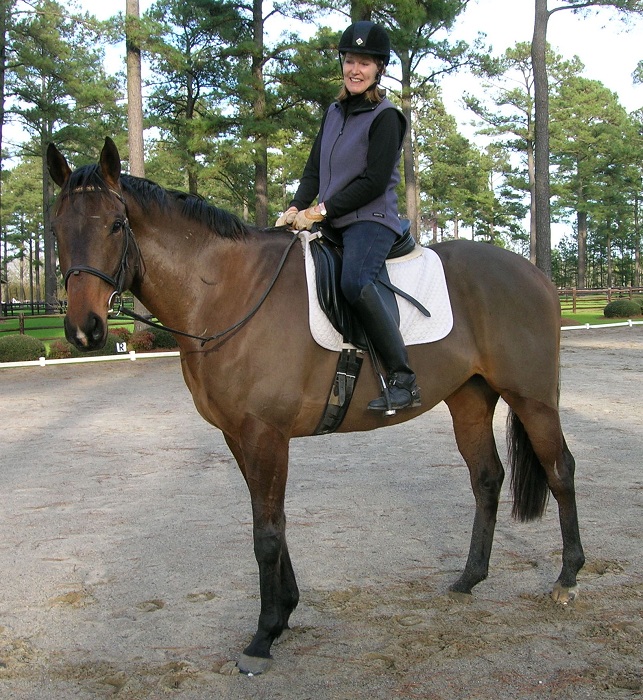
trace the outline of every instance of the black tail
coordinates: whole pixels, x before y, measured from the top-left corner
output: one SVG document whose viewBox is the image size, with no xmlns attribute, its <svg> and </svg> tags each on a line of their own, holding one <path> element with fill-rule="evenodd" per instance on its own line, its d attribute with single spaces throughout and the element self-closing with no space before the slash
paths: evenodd
<svg viewBox="0 0 643 700">
<path fill-rule="evenodd" d="M 548 501 L 549 491 L 545 472 L 533 449 L 531 442 L 523 425 L 518 416 L 510 408 L 507 420 L 507 438 L 508 458 L 511 471 L 510 487 L 513 497 L 512 517 L 524 522 L 533 520 L 542 517 Z"/>
</svg>

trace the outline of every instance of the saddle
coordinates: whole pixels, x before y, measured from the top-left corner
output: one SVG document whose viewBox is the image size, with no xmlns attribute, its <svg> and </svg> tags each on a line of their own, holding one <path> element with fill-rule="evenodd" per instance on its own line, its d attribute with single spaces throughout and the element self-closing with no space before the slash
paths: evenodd
<svg viewBox="0 0 643 700">
<path fill-rule="evenodd" d="M 318 229 L 322 236 L 310 241 L 310 248 L 315 267 L 317 296 L 320 306 L 337 332 L 341 334 L 345 342 L 361 350 L 368 350 L 368 344 L 362 324 L 341 292 L 341 270 L 343 255 L 341 236 L 335 231 L 327 227 Z M 399 326 L 400 318 L 396 295 L 401 295 L 416 305 L 426 316 L 430 315 L 421 304 L 391 283 L 387 269 L 385 264 L 377 277 L 376 285 L 384 302 Z M 403 232 L 392 248 L 386 259 L 392 259 L 404 256 L 412 252 L 416 244 L 410 230 L 410 221 L 402 220 Z"/>
</svg>

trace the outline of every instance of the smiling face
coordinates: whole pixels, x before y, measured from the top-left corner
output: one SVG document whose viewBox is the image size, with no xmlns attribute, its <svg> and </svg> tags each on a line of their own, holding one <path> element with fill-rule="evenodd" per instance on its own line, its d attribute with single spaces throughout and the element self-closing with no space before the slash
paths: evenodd
<svg viewBox="0 0 643 700">
<path fill-rule="evenodd" d="M 343 77 L 346 90 L 352 95 L 358 95 L 363 93 L 377 81 L 379 69 L 378 62 L 371 56 L 364 54 L 358 54 L 347 52 L 344 57 L 343 62 Z"/>
</svg>

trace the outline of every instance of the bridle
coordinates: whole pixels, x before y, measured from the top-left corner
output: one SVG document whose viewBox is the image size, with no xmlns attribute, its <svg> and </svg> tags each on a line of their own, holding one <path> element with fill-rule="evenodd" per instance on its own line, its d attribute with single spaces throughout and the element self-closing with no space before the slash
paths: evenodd
<svg viewBox="0 0 643 700">
<path fill-rule="evenodd" d="M 124 222 L 124 234 L 120 261 L 114 275 L 109 275 L 96 268 L 86 265 L 75 265 L 69 268 L 64 277 L 65 290 L 70 276 L 85 272 L 103 280 L 113 287 L 114 291 L 110 296 L 108 302 L 108 315 L 117 316 L 124 315 L 153 327 L 168 331 L 175 334 L 201 341 L 201 347 L 209 342 L 221 339 L 247 322 L 259 309 L 272 289 L 284 265 L 289 252 L 298 239 L 298 235 L 293 235 L 282 255 L 272 279 L 256 305 L 240 320 L 224 330 L 210 336 L 200 336 L 181 331 L 150 320 L 150 318 L 129 310 L 123 306 L 122 298 L 128 267 L 128 257 L 130 250 L 136 250 L 138 265 L 141 259 L 140 251 L 126 215 Z M 95 192 L 97 188 L 90 186 L 76 188 L 72 193 Z M 109 187 L 108 190 L 126 207 L 126 203 L 122 195 Z"/>
<path fill-rule="evenodd" d="M 126 277 L 129 266 L 128 257 L 131 249 L 136 252 L 137 260 L 140 261 L 140 252 L 127 217 L 126 215 L 123 222 L 123 239 L 120 260 L 114 275 L 109 275 L 94 267 L 86 265 L 74 265 L 68 269 L 64 277 L 64 286 L 67 291 L 68 281 L 71 275 L 77 275 L 81 272 L 85 272 L 103 280 L 113 287 L 114 291 L 110 296 L 108 303 L 108 313 L 112 311 L 114 302 L 118 302 L 122 307 L 121 296 L 125 288 Z M 94 186 L 86 186 L 75 189 L 71 193 L 75 194 L 98 191 Z M 126 207 L 125 201 L 122 195 L 109 187 L 109 191 Z"/>
</svg>

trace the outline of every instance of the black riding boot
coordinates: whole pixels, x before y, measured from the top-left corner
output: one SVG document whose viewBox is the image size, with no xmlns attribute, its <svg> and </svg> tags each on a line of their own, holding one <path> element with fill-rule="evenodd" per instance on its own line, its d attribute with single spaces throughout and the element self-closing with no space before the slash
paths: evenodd
<svg viewBox="0 0 643 700">
<path fill-rule="evenodd" d="M 358 299 L 353 306 L 358 315 L 366 333 L 386 367 L 387 375 L 388 399 L 383 395 L 369 403 L 368 409 L 379 411 L 397 410 L 408 407 L 416 407 L 420 405 L 420 393 L 416 383 L 416 377 L 410 367 L 406 348 L 397 324 L 383 301 L 375 284 L 371 283 L 364 287 Z"/>
</svg>

